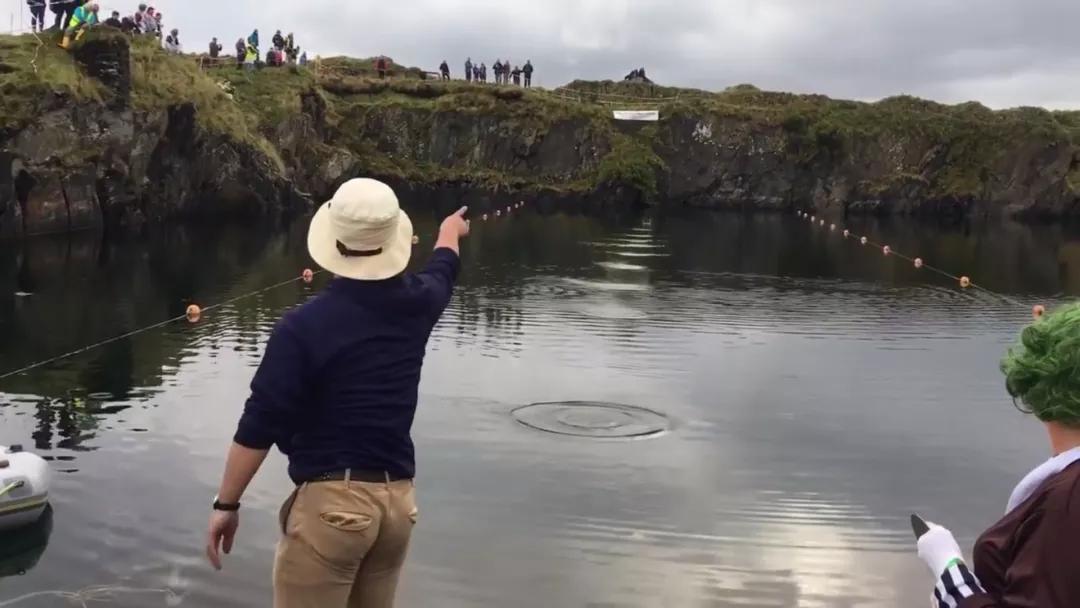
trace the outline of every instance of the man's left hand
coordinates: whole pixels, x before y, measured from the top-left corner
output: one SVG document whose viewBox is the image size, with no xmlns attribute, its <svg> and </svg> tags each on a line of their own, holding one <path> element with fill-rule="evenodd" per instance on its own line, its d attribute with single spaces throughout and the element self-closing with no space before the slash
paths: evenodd
<svg viewBox="0 0 1080 608">
<path fill-rule="evenodd" d="M 220 511 L 214 510 L 211 515 L 209 523 L 206 544 L 206 554 L 209 561 L 215 569 L 221 570 L 222 564 L 220 553 L 222 551 L 226 554 L 230 554 L 239 524 L 239 513 L 235 511 Z"/>
</svg>

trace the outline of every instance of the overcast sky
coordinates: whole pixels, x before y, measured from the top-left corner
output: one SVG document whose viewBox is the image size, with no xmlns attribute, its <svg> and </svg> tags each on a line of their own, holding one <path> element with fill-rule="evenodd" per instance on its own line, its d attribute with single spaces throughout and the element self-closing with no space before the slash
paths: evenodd
<svg viewBox="0 0 1080 608">
<path fill-rule="evenodd" d="M 384 53 L 401 63 L 434 69 L 444 57 L 457 77 L 467 56 L 490 65 L 498 58 L 511 57 L 516 64 L 532 59 L 538 85 L 556 86 L 574 79 L 620 78 L 633 68 L 643 66 L 658 83 L 716 89 L 743 82 L 765 88 L 869 100 L 904 93 L 950 102 L 978 100 L 993 107 L 1033 105 L 1080 109 L 1080 0 L 400 0 L 396 2 L 352 0 L 156 0 L 171 27 L 178 27 L 186 50 L 202 49 L 214 34 L 228 46 L 257 26 L 267 41 L 276 28 L 295 31 L 299 44 L 315 54 L 365 56 Z M 5 12 L 26 23 L 25 0 L 0 0 Z M 130 12 L 138 0 L 101 0 L 103 8 Z"/>
</svg>

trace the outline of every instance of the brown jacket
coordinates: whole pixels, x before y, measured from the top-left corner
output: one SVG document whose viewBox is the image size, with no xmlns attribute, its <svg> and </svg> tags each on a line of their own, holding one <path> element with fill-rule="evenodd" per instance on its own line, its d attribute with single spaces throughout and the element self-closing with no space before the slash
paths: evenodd
<svg viewBox="0 0 1080 608">
<path fill-rule="evenodd" d="M 964 599 L 958 608 L 1080 608 L 1080 462 L 1076 462 L 1049 479 L 1024 502 L 987 530 L 978 540 L 974 549 L 974 573 L 986 591 Z"/>
</svg>

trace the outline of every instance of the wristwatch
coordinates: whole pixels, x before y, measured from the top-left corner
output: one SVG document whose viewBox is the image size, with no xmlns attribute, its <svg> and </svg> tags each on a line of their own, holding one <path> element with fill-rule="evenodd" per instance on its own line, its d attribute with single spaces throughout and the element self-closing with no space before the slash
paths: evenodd
<svg viewBox="0 0 1080 608">
<path fill-rule="evenodd" d="M 219 500 L 216 495 L 212 506 L 213 510 L 230 512 L 234 512 L 239 510 L 241 506 L 239 502 L 235 503 L 224 503 Z"/>
</svg>

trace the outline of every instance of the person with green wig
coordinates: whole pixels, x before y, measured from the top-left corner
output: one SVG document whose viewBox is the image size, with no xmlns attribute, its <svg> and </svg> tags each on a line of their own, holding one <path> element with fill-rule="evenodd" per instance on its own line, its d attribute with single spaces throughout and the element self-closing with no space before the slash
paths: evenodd
<svg viewBox="0 0 1080 608">
<path fill-rule="evenodd" d="M 967 566 L 952 532 L 933 523 L 918 541 L 918 553 L 938 579 L 934 592 L 934 605 L 939 608 L 1080 608 L 1080 304 L 1071 304 L 1037 320 L 1022 331 L 1019 343 L 1009 350 L 1001 364 L 1007 390 L 1020 410 L 1036 417 L 1045 425 L 1053 457 L 1026 475 L 1010 495 L 1004 517 L 980 536 L 973 550 L 973 570 Z"/>
</svg>

